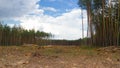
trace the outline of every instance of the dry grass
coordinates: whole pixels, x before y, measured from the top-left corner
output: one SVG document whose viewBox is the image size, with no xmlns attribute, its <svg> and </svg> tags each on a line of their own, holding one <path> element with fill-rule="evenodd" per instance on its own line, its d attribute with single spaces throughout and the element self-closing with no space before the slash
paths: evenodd
<svg viewBox="0 0 120 68">
<path fill-rule="evenodd" d="M 108 52 L 101 50 L 104 48 L 100 49 L 92 47 L 80 46 L 82 47 L 74 46 L 51 46 L 51 45 L 49 46 L 17 46 L 0 46 L 0 68 L 119 68 L 120 66 L 120 52 L 119 50 L 113 53 L 112 52 Z M 109 50 L 109 47 L 108 48 Z"/>
</svg>

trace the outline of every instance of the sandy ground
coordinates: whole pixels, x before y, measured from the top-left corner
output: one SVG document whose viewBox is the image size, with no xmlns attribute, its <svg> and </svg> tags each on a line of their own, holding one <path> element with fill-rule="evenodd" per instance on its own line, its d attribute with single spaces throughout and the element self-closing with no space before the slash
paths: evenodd
<svg viewBox="0 0 120 68">
<path fill-rule="evenodd" d="M 88 48 L 72 46 L 53 46 L 47 47 L 31 46 L 8 46 L 10 47 L 5 46 L 1 46 L 0 49 L 0 68 L 120 68 L 120 51 L 119 47 L 115 47 L 99 48 Z"/>
</svg>

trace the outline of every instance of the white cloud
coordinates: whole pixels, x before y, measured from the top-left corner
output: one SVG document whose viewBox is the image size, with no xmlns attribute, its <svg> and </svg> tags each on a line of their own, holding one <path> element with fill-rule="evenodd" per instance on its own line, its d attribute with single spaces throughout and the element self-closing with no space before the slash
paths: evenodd
<svg viewBox="0 0 120 68">
<path fill-rule="evenodd" d="M 37 30 L 42 30 L 46 32 L 50 32 L 55 35 L 55 38 L 58 39 L 77 39 L 82 38 L 82 26 L 81 19 L 80 14 L 81 16 L 81 10 L 79 9 L 74 9 L 69 12 L 65 13 L 64 12 L 61 16 L 55 17 L 53 17 L 48 15 L 40 14 L 39 16 L 37 15 L 38 16 L 34 15 L 28 15 L 24 17 L 20 18 L 21 23 L 22 21 L 21 25 L 25 28 L 27 29 L 31 29 L 35 28 Z M 84 18 L 84 25 L 87 25 L 86 21 L 87 22 L 86 18 Z M 86 32 L 85 30 L 85 34 L 86 36 Z M 85 11 L 84 14 L 86 14 Z"/>
<path fill-rule="evenodd" d="M 0 0 L 0 18 L 9 18 L 13 17 L 11 18 L 15 17 L 19 17 L 27 14 L 33 12 L 33 10 L 38 10 L 36 9 L 40 6 L 36 4 L 36 3 L 41 0 Z"/>
<path fill-rule="evenodd" d="M 3 18 L 14 18 L 15 20 L 19 20 L 21 22 L 20 25 L 23 25 L 21 26 L 27 29 L 31 29 L 40 30 L 47 32 L 50 32 L 55 35 L 55 38 L 58 39 L 78 39 L 82 37 L 82 26 L 81 19 L 80 14 L 81 16 L 81 10 L 76 8 L 77 9 L 70 10 L 65 13 L 62 14 L 62 15 L 55 17 L 49 15 L 45 15 L 44 12 L 45 10 L 50 11 L 56 12 L 58 11 L 54 8 L 50 7 L 44 7 L 40 9 L 37 8 L 41 7 L 36 3 L 41 0 L 0 0 L 0 19 Z M 84 24 L 86 28 L 87 26 L 86 13 L 84 10 Z M 8 24 L 11 26 L 14 26 L 10 24 Z M 86 30 L 85 33 L 86 35 Z"/>
<path fill-rule="evenodd" d="M 58 11 L 54 8 L 52 7 L 42 7 L 43 10 L 51 11 L 56 12 Z"/>
</svg>

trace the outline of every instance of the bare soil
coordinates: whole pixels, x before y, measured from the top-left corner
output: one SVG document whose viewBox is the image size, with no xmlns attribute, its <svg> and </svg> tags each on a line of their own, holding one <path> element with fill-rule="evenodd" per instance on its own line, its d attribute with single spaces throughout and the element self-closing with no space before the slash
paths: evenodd
<svg viewBox="0 0 120 68">
<path fill-rule="evenodd" d="M 120 47 L 116 47 L 110 46 L 112 47 L 95 48 L 88 47 L 68 46 L 0 46 L 0 68 L 120 68 Z"/>
</svg>

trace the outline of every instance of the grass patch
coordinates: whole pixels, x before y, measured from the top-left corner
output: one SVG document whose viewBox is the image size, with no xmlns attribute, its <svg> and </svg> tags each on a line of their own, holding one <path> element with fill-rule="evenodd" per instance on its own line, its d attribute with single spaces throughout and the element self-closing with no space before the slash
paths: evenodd
<svg viewBox="0 0 120 68">
<path fill-rule="evenodd" d="M 87 45 L 83 45 L 79 47 L 82 49 L 87 50 L 94 50 L 98 48 L 98 47 Z"/>
</svg>

